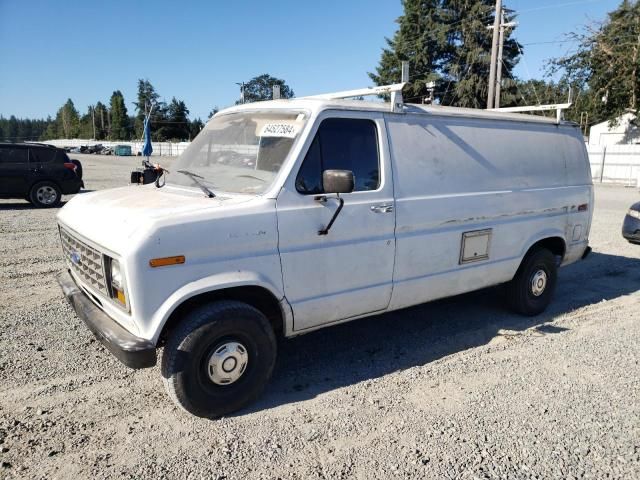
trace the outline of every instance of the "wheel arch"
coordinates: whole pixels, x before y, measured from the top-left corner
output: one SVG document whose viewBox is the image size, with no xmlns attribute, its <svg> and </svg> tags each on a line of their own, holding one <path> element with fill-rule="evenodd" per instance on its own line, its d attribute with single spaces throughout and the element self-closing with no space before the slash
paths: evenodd
<svg viewBox="0 0 640 480">
<path fill-rule="evenodd" d="M 212 302 L 224 300 L 233 300 L 242 302 L 252 306 L 260 311 L 266 316 L 276 335 L 287 335 L 291 318 L 291 310 L 284 298 L 278 299 L 277 295 L 268 288 L 262 285 L 248 283 L 241 285 L 215 287 L 202 291 L 197 291 L 180 299 L 166 314 L 154 339 L 157 346 L 163 345 L 170 333 L 187 313 L 200 306 Z"/>
<path fill-rule="evenodd" d="M 552 252 L 558 258 L 557 265 L 560 266 L 566 253 L 567 248 L 565 238 L 558 232 L 548 232 L 547 234 L 541 235 L 536 238 L 531 240 L 528 247 L 523 253 L 522 260 L 528 256 L 529 254 L 537 249 L 544 248 Z"/>
</svg>

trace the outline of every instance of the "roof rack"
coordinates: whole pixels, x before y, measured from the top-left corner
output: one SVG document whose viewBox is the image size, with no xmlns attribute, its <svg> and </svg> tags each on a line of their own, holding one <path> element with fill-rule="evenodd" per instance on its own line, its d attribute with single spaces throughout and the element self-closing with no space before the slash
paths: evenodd
<svg viewBox="0 0 640 480">
<path fill-rule="evenodd" d="M 363 96 L 391 94 L 391 111 L 396 112 L 402 112 L 404 103 L 402 95 L 402 90 L 406 83 L 406 82 L 396 84 L 374 87 L 344 91 L 308 96 L 303 98 L 312 98 L 332 100 L 337 99 L 343 99 Z"/>
<path fill-rule="evenodd" d="M 567 103 L 559 104 L 553 104 L 532 106 L 510 107 L 489 109 L 487 110 L 492 111 L 510 113 L 523 113 L 537 111 L 545 111 L 556 110 L 556 122 L 559 124 L 563 119 L 563 111 L 571 107 L 572 101 Z"/>
</svg>

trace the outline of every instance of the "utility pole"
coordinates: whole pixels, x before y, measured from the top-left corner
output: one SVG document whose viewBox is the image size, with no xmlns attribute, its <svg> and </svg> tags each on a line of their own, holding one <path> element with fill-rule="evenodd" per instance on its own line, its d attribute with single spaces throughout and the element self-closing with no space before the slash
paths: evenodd
<svg viewBox="0 0 640 480">
<path fill-rule="evenodd" d="M 500 20 L 499 42 L 499 46 L 497 62 L 497 71 L 495 85 L 495 94 L 494 107 L 499 109 L 500 105 L 501 85 L 502 74 L 503 54 L 504 38 L 505 30 L 508 27 L 513 27 L 517 26 L 517 22 L 513 22 L 505 23 L 505 9 L 502 9 L 500 14 L 501 22 Z"/>
<path fill-rule="evenodd" d="M 495 109 L 500 107 L 501 84 L 502 72 L 503 45 L 504 47 L 504 32 L 505 28 L 504 21 L 504 10 L 500 10 L 500 15 L 499 44 L 496 71 L 495 97 L 494 104 Z"/>
<path fill-rule="evenodd" d="M 95 141 L 96 137 L 96 133 L 95 118 L 95 107 L 93 106 L 91 106 L 92 119 L 93 131 L 93 138 Z"/>
<path fill-rule="evenodd" d="M 487 109 L 490 109 L 494 107 L 496 76 L 496 63 L 498 51 L 499 29 L 501 22 L 502 0 L 496 0 L 495 13 L 492 42 L 491 59 L 489 79 L 487 105 Z"/>
</svg>

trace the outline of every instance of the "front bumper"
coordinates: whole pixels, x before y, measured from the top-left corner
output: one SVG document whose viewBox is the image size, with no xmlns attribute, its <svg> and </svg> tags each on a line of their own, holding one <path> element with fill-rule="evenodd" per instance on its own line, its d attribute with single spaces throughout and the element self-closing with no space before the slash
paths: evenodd
<svg viewBox="0 0 640 480">
<path fill-rule="evenodd" d="M 78 286 L 69 272 L 65 270 L 57 278 L 65 296 L 78 315 L 101 343 L 117 358 L 123 363 L 129 367 L 137 369 L 152 367 L 156 364 L 156 350 L 155 345 L 130 333 L 98 308 Z"/>
<path fill-rule="evenodd" d="M 624 221 L 622 229 L 622 236 L 630 242 L 635 243 L 640 243 L 640 220 L 630 216 L 631 215 L 626 215 Z"/>
</svg>

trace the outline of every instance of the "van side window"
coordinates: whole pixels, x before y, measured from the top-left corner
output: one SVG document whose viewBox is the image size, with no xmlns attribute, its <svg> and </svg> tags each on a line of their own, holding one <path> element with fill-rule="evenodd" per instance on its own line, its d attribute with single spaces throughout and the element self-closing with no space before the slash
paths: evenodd
<svg viewBox="0 0 640 480">
<path fill-rule="evenodd" d="M 355 180 L 355 191 L 377 190 L 380 183 L 377 132 L 375 123 L 369 120 L 357 119 L 333 118 L 322 122 L 299 171 L 296 181 L 296 190 L 303 194 L 316 194 L 323 193 L 322 182 L 322 171 L 330 169 L 349 170 L 353 172 Z"/>
</svg>

